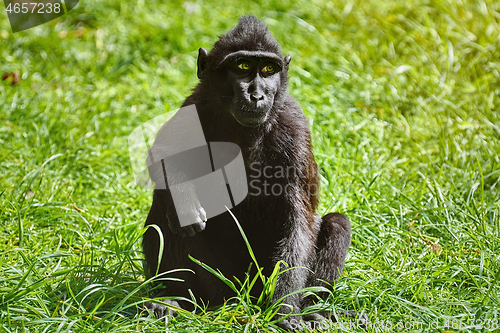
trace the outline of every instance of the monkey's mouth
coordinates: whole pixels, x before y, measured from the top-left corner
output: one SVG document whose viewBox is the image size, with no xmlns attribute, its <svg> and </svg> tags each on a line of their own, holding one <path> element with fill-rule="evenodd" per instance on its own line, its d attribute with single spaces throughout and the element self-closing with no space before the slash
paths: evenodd
<svg viewBox="0 0 500 333">
<path fill-rule="evenodd" d="M 255 127 L 265 122 L 268 118 L 273 102 L 268 99 L 259 101 L 253 101 L 244 97 L 238 96 L 234 96 L 231 103 L 230 108 L 230 112 L 237 122 L 246 127 Z"/>
<path fill-rule="evenodd" d="M 262 102 L 255 102 L 257 103 L 252 103 L 249 105 L 242 105 L 240 108 L 241 112 L 245 113 L 258 114 L 265 114 L 270 110 L 270 106 L 268 103 Z"/>
<path fill-rule="evenodd" d="M 232 108 L 231 112 L 234 118 L 242 125 L 248 127 L 254 127 L 262 124 L 267 120 L 270 107 L 264 107 L 258 108 L 244 105 L 237 108 Z"/>
</svg>

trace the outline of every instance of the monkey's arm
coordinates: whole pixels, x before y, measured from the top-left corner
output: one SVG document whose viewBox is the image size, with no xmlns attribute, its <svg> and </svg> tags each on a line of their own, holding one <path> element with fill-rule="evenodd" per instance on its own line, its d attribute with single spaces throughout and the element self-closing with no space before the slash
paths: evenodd
<svg viewBox="0 0 500 333">
<path fill-rule="evenodd" d="M 182 139 L 187 135 L 184 133 L 190 133 L 192 122 L 189 117 L 183 116 L 182 108 L 178 113 L 161 128 L 152 147 L 149 151 L 148 161 L 150 178 L 155 184 L 156 191 L 161 191 L 165 194 L 153 198 L 153 206 L 162 206 L 169 227 L 172 232 L 181 236 L 192 236 L 205 229 L 205 223 L 207 219 L 206 212 L 200 204 L 194 186 L 190 181 L 200 176 L 210 172 L 210 161 L 206 145 L 201 147 L 198 139 L 195 143 Z M 203 137 L 201 142 L 205 143 Z"/>
</svg>

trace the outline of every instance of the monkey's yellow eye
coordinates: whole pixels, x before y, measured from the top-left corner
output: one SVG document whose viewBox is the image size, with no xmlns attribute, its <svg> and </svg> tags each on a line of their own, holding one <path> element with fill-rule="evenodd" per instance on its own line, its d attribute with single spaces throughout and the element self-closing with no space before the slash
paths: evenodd
<svg viewBox="0 0 500 333">
<path fill-rule="evenodd" d="M 240 63 L 239 63 L 237 67 L 241 70 L 247 71 L 251 69 L 251 67 L 250 63 L 246 62 L 242 62 Z"/>
<path fill-rule="evenodd" d="M 273 65 L 267 65 L 261 70 L 264 72 L 269 73 L 274 72 L 275 69 Z"/>
</svg>

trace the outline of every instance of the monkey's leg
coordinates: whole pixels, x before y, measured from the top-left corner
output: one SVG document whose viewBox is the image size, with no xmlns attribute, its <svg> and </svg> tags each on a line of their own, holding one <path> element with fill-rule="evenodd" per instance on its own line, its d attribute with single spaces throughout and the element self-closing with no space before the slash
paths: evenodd
<svg viewBox="0 0 500 333">
<path fill-rule="evenodd" d="M 279 242 L 279 250 L 274 260 L 283 260 L 289 266 L 281 265 L 282 271 L 277 280 L 272 302 L 276 302 L 284 297 L 282 306 L 274 318 L 276 320 L 286 315 L 291 316 L 278 322 L 277 326 L 289 331 L 293 331 L 300 330 L 300 312 L 302 304 L 301 294 L 295 292 L 305 287 L 309 274 L 308 266 L 315 253 L 315 237 L 311 237 L 311 228 L 318 227 L 320 217 L 316 215 L 309 218 L 318 220 L 307 221 L 315 224 L 311 227 L 311 224 L 302 223 L 301 220 L 306 222 L 306 218 L 297 212 L 293 223 L 290 223 L 290 229 L 284 239 Z"/>
<path fill-rule="evenodd" d="M 351 242 L 351 228 L 350 221 L 343 215 L 339 213 L 330 213 L 323 217 L 316 244 L 316 256 L 311 268 L 313 272 L 310 276 L 308 283 L 309 286 L 316 286 L 325 285 L 317 280 L 319 279 L 326 281 L 330 283 L 337 281 L 339 274 L 343 271 L 346 255 Z"/>
<path fill-rule="evenodd" d="M 144 269 L 145 274 L 148 279 L 157 273 L 161 274 L 159 281 L 154 284 L 160 284 L 162 280 L 168 285 L 156 290 L 152 296 L 160 301 L 175 307 L 191 310 L 192 305 L 185 301 L 176 301 L 165 299 L 165 297 L 172 296 L 176 296 L 190 299 L 187 283 L 182 282 L 193 278 L 192 272 L 182 271 L 174 272 L 166 274 L 161 273 L 173 270 L 178 267 L 187 269 L 192 262 L 188 258 L 187 254 L 183 251 L 183 247 L 187 240 L 175 241 L 180 238 L 173 234 L 169 223 L 167 211 L 174 208 L 174 204 L 167 190 L 155 190 L 152 205 L 145 226 L 156 225 L 161 229 L 159 230 L 151 227 L 144 233 L 142 242 L 143 252 L 145 256 Z M 167 315 L 177 315 L 174 308 L 162 304 L 151 302 L 145 302 L 145 307 L 152 311 L 158 319 Z M 158 268 L 158 261 L 160 248 L 160 232 L 163 239 L 163 252 L 161 255 L 161 262 Z"/>
<path fill-rule="evenodd" d="M 323 216 L 320 231 L 317 238 L 316 247 L 316 255 L 310 267 L 312 271 L 309 276 L 307 286 L 318 286 L 329 287 L 323 281 L 333 284 L 339 277 L 343 270 L 345 262 L 346 255 L 351 242 L 351 228 L 350 221 L 343 215 L 339 213 L 331 213 Z M 304 320 L 322 320 L 327 313 L 321 313 L 304 316 Z M 303 308 L 307 307 L 313 304 L 315 299 L 314 297 L 307 297 L 303 303 Z M 326 293 L 321 293 L 317 296 L 326 297 Z"/>
</svg>

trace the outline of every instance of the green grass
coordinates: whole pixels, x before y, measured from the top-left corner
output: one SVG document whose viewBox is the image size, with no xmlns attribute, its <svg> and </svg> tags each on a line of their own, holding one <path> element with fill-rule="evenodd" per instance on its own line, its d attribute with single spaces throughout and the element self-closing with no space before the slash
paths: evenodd
<svg viewBox="0 0 500 333">
<path fill-rule="evenodd" d="M 344 273 L 332 292 L 335 308 L 364 311 L 370 316 L 369 332 L 376 332 L 375 323 L 390 322 L 396 327 L 389 331 L 421 331 L 410 325 L 420 321 L 428 331 L 459 331 L 443 325 L 463 320 L 464 324 L 499 318 L 500 300 L 500 5 L 496 0 L 458 1 L 324 1 L 230 2 L 82 1 L 74 10 L 50 23 L 12 35 L 4 6 L 0 4 L 0 74 L 18 72 L 22 78 L 19 84 L 0 83 L 0 332 L 148 332 L 165 330 L 165 321 L 141 316 L 142 302 L 150 286 L 142 271 L 140 240 L 152 193 L 135 186 L 128 156 L 127 135 L 140 123 L 179 107 L 196 83 L 196 59 L 198 47 L 210 49 L 217 37 L 236 24 L 239 16 L 252 12 L 268 25 L 286 53 L 292 54 L 289 90 L 300 103 L 311 124 L 315 155 L 320 166 L 322 186 L 320 212 L 339 211 L 349 216 L 353 226 L 352 244 Z M 271 331 L 264 311 L 248 302 L 244 294 L 239 301 L 206 313 L 185 313 L 167 323 L 171 332 Z M 397 330 L 398 321 L 408 326 Z M 348 328 L 341 331 L 366 331 Z"/>
</svg>

